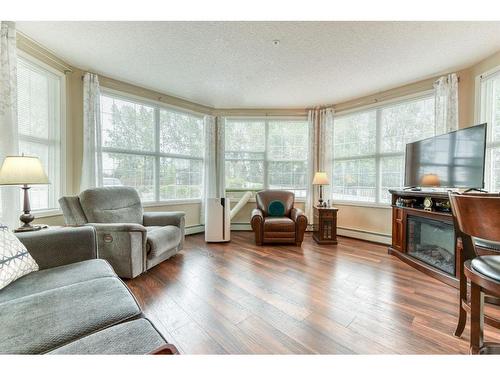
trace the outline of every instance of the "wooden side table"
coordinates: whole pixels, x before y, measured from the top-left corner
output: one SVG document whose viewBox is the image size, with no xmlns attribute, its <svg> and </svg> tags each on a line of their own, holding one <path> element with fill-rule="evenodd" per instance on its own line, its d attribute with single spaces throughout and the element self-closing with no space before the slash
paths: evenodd
<svg viewBox="0 0 500 375">
<path fill-rule="evenodd" d="M 337 244 L 337 216 L 338 208 L 332 207 L 325 208 L 321 207 L 314 207 L 314 215 L 313 238 L 317 243 L 322 244 Z"/>
</svg>

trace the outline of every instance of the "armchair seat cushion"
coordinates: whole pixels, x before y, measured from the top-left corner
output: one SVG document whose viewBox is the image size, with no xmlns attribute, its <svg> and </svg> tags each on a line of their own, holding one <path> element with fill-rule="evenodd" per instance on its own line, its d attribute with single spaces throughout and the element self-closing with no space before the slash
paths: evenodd
<svg viewBox="0 0 500 375">
<path fill-rule="evenodd" d="M 149 258 L 157 257 L 170 250 L 177 247 L 181 242 L 182 236 L 183 236 L 181 228 L 174 226 L 169 225 L 167 226 L 154 226 L 146 227 L 147 233 L 147 253 Z"/>
<path fill-rule="evenodd" d="M 15 299 L 70 285 L 103 277 L 112 277 L 116 275 L 111 267 L 106 261 L 98 259 L 89 260 L 43 270 L 29 274 L 17 280 L 0 291 L 0 303 L 6 301 Z"/>
<path fill-rule="evenodd" d="M 287 217 L 266 217 L 264 220 L 264 233 L 269 232 L 291 232 L 295 233 L 295 222 L 291 219 Z"/>
<path fill-rule="evenodd" d="M 87 335 L 133 318 L 142 314 L 139 306 L 122 281 L 115 277 L 103 277 L 51 290 L 1 303 L 0 308 L 2 316 L 2 329 L 0 329 L 0 353 L 33 354 L 41 354 L 55 349 Z"/>
</svg>

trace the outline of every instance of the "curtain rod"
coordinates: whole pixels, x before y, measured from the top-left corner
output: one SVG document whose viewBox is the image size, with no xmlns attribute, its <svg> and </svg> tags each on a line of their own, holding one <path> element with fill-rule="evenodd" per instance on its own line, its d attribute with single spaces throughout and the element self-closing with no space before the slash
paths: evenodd
<svg viewBox="0 0 500 375">
<path fill-rule="evenodd" d="M 384 92 L 395 90 L 401 87 L 397 87 L 393 89 L 386 90 L 377 94 L 367 95 L 367 97 L 374 97 L 371 99 L 365 98 L 353 99 L 352 101 L 357 101 L 346 107 L 348 108 L 354 108 L 358 106 L 365 105 L 375 104 L 382 101 L 392 99 L 394 94 L 388 93 L 387 92 L 384 96 Z M 325 109 L 331 108 L 336 110 L 338 106 L 343 107 L 343 104 L 351 102 L 351 101 L 347 101 L 343 103 L 331 104 L 306 108 L 306 110 Z M 454 73 L 447 73 L 442 75 L 420 81 L 421 82 L 429 80 L 436 81 L 440 78 L 444 76 L 445 77 Z M 405 93 L 396 96 L 411 95 L 411 89 L 409 94 Z M 460 82 L 460 76 L 457 72 L 457 82 Z M 416 85 L 420 82 L 415 82 Z"/>
<path fill-rule="evenodd" d="M 39 43 L 20 31 L 16 30 L 16 33 L 22 38 L 26 39 L 30 43 L 34 45 L 39 48 L 35 48 L 29 44 L 25 45 L 29 48 L 36 51 L 46 58 L 63 68 L 64 73 L 72 73 L 73 69 L 67 64 L 63 61 L 59 59 L 54 58 L 55 55 Z"/>
</svg>

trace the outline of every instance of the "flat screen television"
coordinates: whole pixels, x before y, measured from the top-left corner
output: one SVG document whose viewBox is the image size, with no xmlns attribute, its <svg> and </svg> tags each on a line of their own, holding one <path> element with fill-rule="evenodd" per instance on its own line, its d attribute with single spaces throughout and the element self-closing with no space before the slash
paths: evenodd
<svg viewBox="0 0 500 375">
<path fill-rule="evenodd" d="M 477 189 L 484 187 L 484 175 L 486 140 L 486 123 L 407 144 L 405 158 L 405 187 L 429 187 Z"/>
</svg>

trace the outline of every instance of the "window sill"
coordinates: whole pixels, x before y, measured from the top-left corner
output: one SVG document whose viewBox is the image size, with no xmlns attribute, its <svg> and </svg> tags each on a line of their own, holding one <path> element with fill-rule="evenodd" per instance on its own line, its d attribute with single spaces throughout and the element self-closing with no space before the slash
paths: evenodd
<svg viewBox="0 0 500 375">
<path fill-rule="evenodd" d="M 158 207 L 162 206 L 179 205 L 195 204 L 199 204 L 201 203 L 201 199 L 197 198 L 195 199 L 180 199 L 164 201 L 154 202 L 144 202 L 142 203 L 143 207 Z"/>
<path fill-rule="evenodd" d="M 32 214 L 36 217 L 34 218 L 39 218 L 50 217 L 59 216 L 63 214 L 61 210 L 59 209 L 46 209 L 44 210 L 32 210 Z"/>
<path fill-rule="evenodd" d="M 237 198 L 229 198 L 230 202 L 233 203 L 237 203 L 241 200 Z M 305 203 L 305 199 L 301 199 L 303 198 L 299 199 L 295 199 L 295 202 L 298 203 Z M 248 202 L 252 203 L 256 203 L 256 199 L 257 198 L 253 197 L 249 199 Z"/>
<path fill-rule="evenodd" d="M 356 207 L 373 208 L 386 209 L 390 209 L 393 207 L 389 204 L 377 203 L 363 202 L 347 201 L 333 200 L 333 206 L 352 206 Z"/>
</svg>

